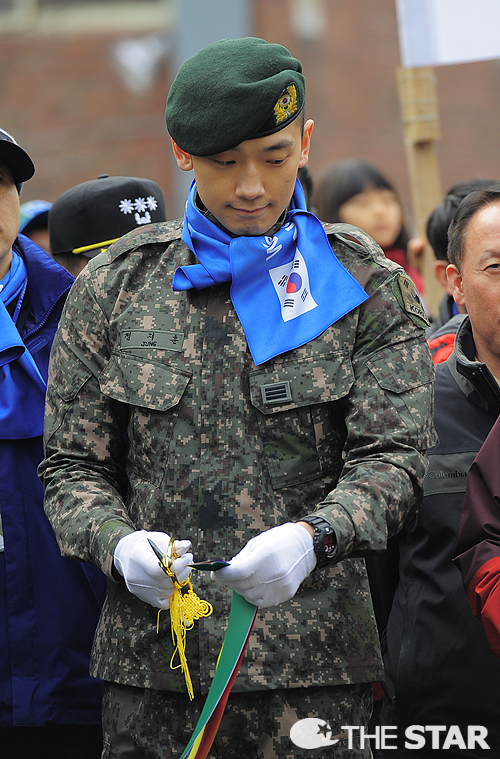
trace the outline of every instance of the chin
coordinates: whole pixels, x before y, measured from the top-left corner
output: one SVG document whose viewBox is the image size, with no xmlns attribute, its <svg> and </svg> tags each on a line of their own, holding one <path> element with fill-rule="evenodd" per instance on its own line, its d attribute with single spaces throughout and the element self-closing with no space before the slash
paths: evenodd
<svg viewBox="0 0 500 759">
<path fill-rule="evenodd" d="M 232 234 L 239 236 L 258 236 L 262 235 L 267 231 L 268 227 L 264 229 L 259 225 L 245 225 L 241 227 L 235 227 L 225 226 Z"/>
<path fill-rule="evenodd" d="M 254 228 L 248 228 L 245 230 L 238 233 L 241 236 L 260 236 L 264 235 L 267 231 L 267 227 L 266 229 L 257 228 L 253 227 Z"/>
</svg>

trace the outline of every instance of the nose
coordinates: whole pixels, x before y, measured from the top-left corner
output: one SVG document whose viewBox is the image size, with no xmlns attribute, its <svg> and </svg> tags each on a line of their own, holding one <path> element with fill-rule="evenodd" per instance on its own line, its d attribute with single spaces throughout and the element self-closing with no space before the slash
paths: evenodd
<svg viewBox="0 0 500 759">
<path fill-rule="evenodd" d="M 246 164 L 242 169 L 241 173 L 238 179 L 235 191 L 237 196 L 240 198 L 250 200 L 255 200 L 264 194 L 264 186 L 258 168 L 253 164 Z"/>
<path fill-rule="evenodd" d="M 382 198 L 377 198 L 372 201 L 372 210 L 374 214 L 378 217 L 384 216 L 387 212 L 387 204 Z"/>
</svg>

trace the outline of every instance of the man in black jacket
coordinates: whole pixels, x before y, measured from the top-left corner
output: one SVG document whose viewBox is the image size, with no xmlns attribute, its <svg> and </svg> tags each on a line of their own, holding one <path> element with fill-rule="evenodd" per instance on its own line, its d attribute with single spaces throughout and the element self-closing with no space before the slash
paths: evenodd
<svg viewBox="0 0 500 759">
<path fill-rule="evenodd" d="M 413 756 L 412 750 L 445 749 L 447 756 L 500 757 L 500 661 L 491 653 L 482 625 L 473 615 L 464 590 L 460 573 L 452 561 L 461 517 L 468 470 L 500 412 L 500 388 L 495 378 L 500 375 L 500 191 L 486 190 L 468 195 L 458 208 L 450 227 L 447 275 L 456 303 L 467 308 L 468 314 L 458 330 L 454 351 L 446 362 L 436 366 L 435 401 L 435 426 L 441 442 L 429 451 L 429 466 L 424 482 L 424 501 L 418 513 L 407 525 L 400 541 L 400 578 L 388 624 L 384 659 L 386 678 L 382 725 L 398 726 L 398 737 L 387 743 L 390 753 L 381 748 L 379 757 Z"/>
</svg>

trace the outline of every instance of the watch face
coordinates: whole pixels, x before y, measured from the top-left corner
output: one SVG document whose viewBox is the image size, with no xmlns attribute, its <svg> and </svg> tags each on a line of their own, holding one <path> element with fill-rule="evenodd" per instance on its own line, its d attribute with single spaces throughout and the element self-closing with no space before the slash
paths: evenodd
<svg viewBox="0 0 500 759">
<path fill-rule="evenodd" d="M 323 545 L 325 556 L 329 558 L 334 556 L 336 551 L 336 542 L 335 535 L 332 531 L 331 533 L 324 535 L 323 541 Z"/>
</svg>

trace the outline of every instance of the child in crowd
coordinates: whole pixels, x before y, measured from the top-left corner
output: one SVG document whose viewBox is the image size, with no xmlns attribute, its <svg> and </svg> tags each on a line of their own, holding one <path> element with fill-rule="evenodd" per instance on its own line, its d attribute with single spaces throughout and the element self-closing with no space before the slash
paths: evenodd
<svg viewBox="0 0 500 759">
<path fill-rule="evenodd" d="M 324 174 L 317 188 L 315 203 L 316 213 L 322 221 L 348 223 L 360 228 L 370 235 L 380 246 L 389 259 L 401 265 L 413 280 L 420 294 L 423 295 L 423 281 L 421 275 L 408 260 L 407 251 L 409 236 L 406 230 L 401 203 L 393 186 L 372 164 L 362 159 L 350 159 L 335 164 Z"/>
</svg>

